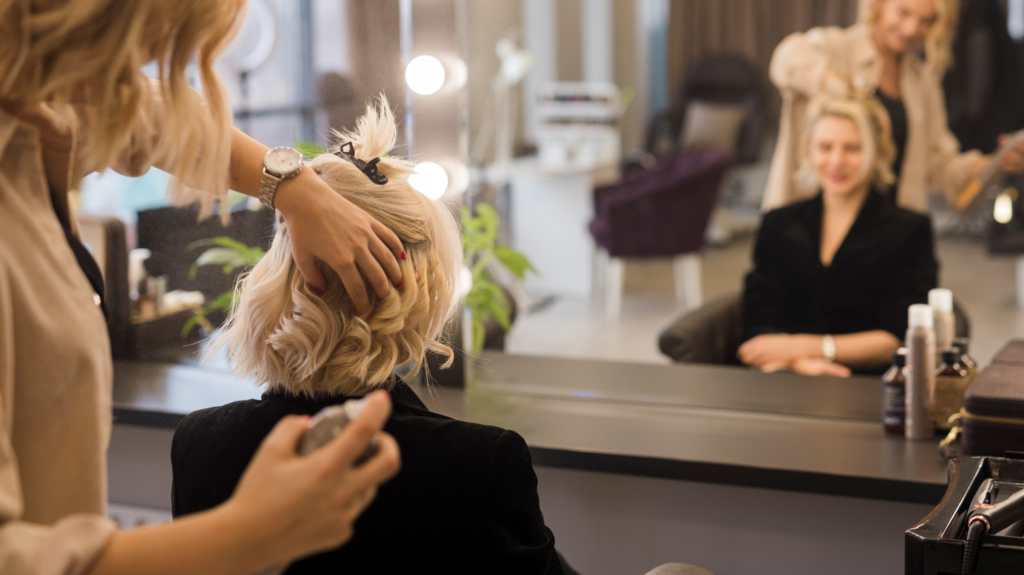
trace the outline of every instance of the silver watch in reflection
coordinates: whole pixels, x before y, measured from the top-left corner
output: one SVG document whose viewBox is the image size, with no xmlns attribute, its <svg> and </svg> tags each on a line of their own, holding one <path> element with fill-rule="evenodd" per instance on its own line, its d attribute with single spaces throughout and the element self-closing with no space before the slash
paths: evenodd
<svg viewBox="0 0 1024 575">
<path fill-rule="evenodd" d="M 269 208 L 274 209 L 274 200 L 280 183 L 296 176 L 301 172 L 303 167 L 302 156 L 297 150 L 287 147 L 277 147 L 268 151 L 264 158 L 264 168 L 259 190 L 259 200 Z"/>
<path fill-rule="evenodd" d="M 824 335 L 822 341 L 822 353 L 826 361 L 831 362 L 835 361 L 836 351 L 836 347 L 833 335 Z"/>
</svg>

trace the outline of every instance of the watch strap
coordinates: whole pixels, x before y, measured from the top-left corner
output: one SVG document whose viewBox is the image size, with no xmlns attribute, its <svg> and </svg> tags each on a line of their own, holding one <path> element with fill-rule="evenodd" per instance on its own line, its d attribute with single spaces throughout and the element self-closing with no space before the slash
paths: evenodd
<svg viewBox="0 0 1024 575">
<path fill-rule="evenodd" d="M 269 208 L 274 210 L 274 201 L 277 190 L 282 180 L 283 179 L 271 173 L 264 167 L 258 194 L 259 201 Z"/>
<path fill-rule="evenodd" d="M 824 335 L 822 341 L 822 353 L 825 360 L 832 363 L 835 359 L 836 353 L 836 347 L 833 335 Z"/>
</svg>

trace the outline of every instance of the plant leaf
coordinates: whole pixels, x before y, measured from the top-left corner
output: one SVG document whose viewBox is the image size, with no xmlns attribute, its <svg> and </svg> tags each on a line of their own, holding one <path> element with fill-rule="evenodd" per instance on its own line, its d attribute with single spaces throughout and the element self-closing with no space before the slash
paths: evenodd
<svg viewBox="0 0 1024 575">
<path fill-rule="evenodd" d="M 295 149 L 301 153 L 306 159 L 313 159 L 321 155 L 329 153 L 330 152 L 326 149 L 313 142 L 296 142 L 294 145 Z"/>
<path fill-rule="evenodd" d="M 201 254 L 196 260 L 194 266 L 219 265 L 232 265 L 236 267 L 247 265 L 248 261 L 247 254 L 234 249 L 224 248 L 210 248 Z"/>
<path fill-rule="evenodd" d="M 233 238 L 226 236 L 220 236 L 211 238 L 199 240 L 190 243 L 186 249 L 190 251 L 198 247 L 213 246 L 220 246 L 226 248 L 234 249 L 240 252 L 246 252 L 253 249 L 259 250 L 259 248 L 253 248 Z"/>
<path fill-rule="evenodd" d="M 477 357 L 481 353 L 485 339 L 485 330 L 482 322 L 475 314 L 472 321 L 473 339 L 473 355 Z"/>
<path fill-rule="evenodd" d="M 182 337 L 187 337 L 193 327 L 215 311 L 222 310 L 228 311 L 234 309 L 235 297 L 235 292 L 231 291 L 220 294 L 205 307 L 199 310 L 188 319 L 184 325 L 181 333 Z"/>
<path fill-rule="evenodd" d="M 536 269 L 525 255 L 518 252 L 509 246 L 499 245 L 494 248 L 494 254 L 498 261 L 519 279 L 523 280 L 527 271 L 537 273 Z"/>
<path fill-rule="evenodd" d="M 477 204 L 477 217 L 479 221 L 478 233 L 478 242 L 480 246 L 488 249 L 492 248 L 497 238 L 497 234 L 500 223 L 500 219 L 496 210 L 488 204 Z"/>
</svg>

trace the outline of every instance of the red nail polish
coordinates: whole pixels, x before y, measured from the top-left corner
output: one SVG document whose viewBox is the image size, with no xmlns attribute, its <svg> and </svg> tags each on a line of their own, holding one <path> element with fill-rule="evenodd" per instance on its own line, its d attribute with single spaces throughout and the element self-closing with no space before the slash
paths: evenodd
<svg viewBox="0 0 1024 575">
<path fill-rule="evenodd" d="M 407 255 L 405 251 L 402 251 L 401 255 L 401 259 L 403 260 L 407 260 Z"/>
<path fill-rule="evenodd" d="M 313 286 L 313 289 L 321 296 L 323 296 L 325 292 L 321 289 L 315 286 Z"/>
<path fill-rule="evenodd" d="M 404 284 L 404 280 L 398 283 L 396 287 L 400 290 L 403 288 Z"/>
</svg>

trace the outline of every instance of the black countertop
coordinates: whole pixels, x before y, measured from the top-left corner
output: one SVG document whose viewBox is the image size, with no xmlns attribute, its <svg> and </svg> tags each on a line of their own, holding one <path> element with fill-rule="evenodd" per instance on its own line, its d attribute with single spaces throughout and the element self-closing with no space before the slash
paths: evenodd
<svg viewBox="0 0 1024 575">
<path fill-rule="evenodd" d="M 741 368 L 683 365 L 670 366 L 548 358 L 485 353 L 477 365 L 470 389 L 416 388 L 430 409 L 452 417 L 516 430 L 528 441 L 537 465 L 653 477 L 927 504 L 938 503 L 946 488 L 946 463 L 936 450 L 937 441 L 911 442 L 885 434 L 879 419 L 880 387 L 876 378 L 811 378 L 790 373 L 762 374 Z M 222 370 L 185 365 L 116 362 L 115 367 L 114 404 L 115 423 L 173 428 L 190 411 L 243 399 L 258 398 L 262 392 L 249 382 L 232 379 Z"/>
</svg>

